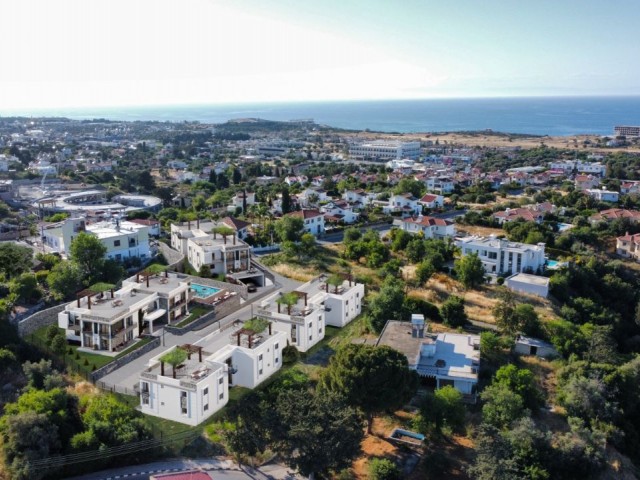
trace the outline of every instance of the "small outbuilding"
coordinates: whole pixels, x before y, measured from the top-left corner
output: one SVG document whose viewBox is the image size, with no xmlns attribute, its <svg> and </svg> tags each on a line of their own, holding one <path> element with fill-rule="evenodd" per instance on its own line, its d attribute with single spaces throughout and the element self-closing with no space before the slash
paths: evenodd
<svg viewBox="0 0 640 480">
<path fill-rule="evenodd" d="M 505 284 L 509 289 L 520 292 L 539 296 L 545 298 L 548 296 L 550 278 L 530 274 L 518 273 L 509 277 L 505 280 Z"/>
<path fill-rule="evenodd" d="M 550 358 L 558 356 L 558 353 L 553 345 L 545 341 L 531 337 L 519 335 L 516 339 L 514 349 L 515 353 L 523 355 L 531 355 L 546 358 Z"/>
</svg>

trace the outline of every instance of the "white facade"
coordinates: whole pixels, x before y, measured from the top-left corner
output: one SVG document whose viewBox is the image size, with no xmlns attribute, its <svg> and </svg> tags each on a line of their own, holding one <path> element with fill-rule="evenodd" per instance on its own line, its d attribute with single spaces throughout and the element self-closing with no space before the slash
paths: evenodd
<svg viewBox="0 0 640 480">
<path fill-rule="evenodd" d="M 375 141 L 366 143 L 350 145 L 349 152 L 350 157 L 358 159 L 372 158 L 379 159 L 401 159 L 405 158 L 414 160 L 419 158 L 420 154 L 420 142 L 405 142 L 383 141 Z"/>
<path fill-rule="evenodd" d="M 73 240 L 83 231 L 96 236 L 107 249 L 105 257 L 120 261 L 134 256 L 143 260 L 151 256 L 149 241 L 149 226 L 128 221 L 115 220 L 88 224 L 84 218 L 72 218 L 59 223 L 43 227 L 41 234 L 42 241 L 48 248 L 63 255 L 68 255 Z"/>
<path fill-rule="evenodd" d="M 303 210 L 290 213 L 287 215 L 303 219 L 303 224 L 304 232 L 313 234 L 315 236 L 321 235 L 325 233 L 325 223 L 324 214 L 317 210 L 307 210 L 303 209 Z"/>
<path fill-rule="evenodd" d="M 194 426 L 199 424 L 226 405 L 229 399 L 228 388 L 227 366 L 207 359 L 202 362 L 196 361 L 198 353 L 192 354 L 192 358 L 185 363 L 179 378 L 173 378 L 172 367 L 166 364 L 162 367 L 161 356 L 178 347 L 173 347 L 148 361 L 148 369 L 140 374 L 140 389 L 141 411 L 147 414 Z"/>
<path fill-rule="evenodd" d="M 387 203 L 382 205 L 383 212 L 387 214 L 401 213 L 403 216 L 416 215 L 420 215 L 422 211 L 422 206 L 418 203 L 418 199 L 409 194 L 398 195 L 394 194 L 389 199 Z"/>
<path fill-rule="evenodd" d="M 359 214 L 354 212 L 352 207 L 344 201 L 339 201 L 337 202 L 330 202 L 320 208 L 321 212 L 336 218 L 340 221 L 349 224 L 356 222 L 359 218 Z"/>
<path fill-rule="evenodd" d="M 281 294 L 277 293 L 261 302 L 256 315 L 273 323 L 273 328 L 286 334 L 287 344 L 294 345 L 300 352 L 305 352 L 322 340 L 325 335 L 325 313 L 323 305 L 312 303 L 310 299 L 304 299 L 304 294 L 300 296 L 297 304 L 288 309 L 287 305 L 278 305 L 276 301 Z"/>
<path fill-rule="evenodd" d="M 545 243 L 534 245 L 512 242 L 505 239 L 486 237 L 471 236 L 457 239 L 454 244 L 460 248 L 463 256 L 474 253 L 478 255 L 487 273 L 496 274 L 523 272 L 535 272 L 543 268 L 545 264 Z"/>
<path fill-rule="evenodd" d="M 100 352 L 111 352 L 123 350 L 147 328 L 153 334 L 154 322 L 161 320 L 173 323 L 189 314 L 188 305 L 190 300 L 189 291 L 189 282 L 176 274 L 165 274 L 142 278 L 138 275 L 124 281 L 122 288 L 116 291 L 88 294 L 67 305 L 63 311 L 58 314 L 58 326 L 64 329 L 67 340 L 79 341 L 82 347 Z"/>
<path fill-rule="evenodd" d="M 431 339 L 425 339 L 421 346 L 418 361 L 414 368 L 422 376 L 436 378 L 436 389 L 447 385 L 451 385 L 463 394 L 469 395 L 474 394 L 478 380 L 478 373 L 480 361 L 480 336 L 465 334 L 442 333 L 437 335 L 435 341 Z"/>
<path fill-rule="evenodd" d="M 520 292 L 539 296 L 545 298 L 548 296 L 550 279 L 546 277 L 522 273 L 517 273 L 505 279 L 505 284 L 509 289 Z"/>
<path fill-rule="evenodd" d="M 432 209 L 442 207 L 444 204 L 444 198 L 442 195 L 434 194 L 426 194 L 417 202 L 421 205 L 427 208 Z"/>
<path fill-rule="evenodd" d="M 402 230 L 412 233 L 422 233 L 426 239 L 433 238 L 452 238 L 456 235 L 455 224 L 449 220 L 424 216 L 406 218 L 402 222 Z"/>
<path fill-rule="evenodd" d="M 602 176 L 606 175 L 606 166 L 599 162 L 585 162 L 578 160 L 574 161 L 558 161 L 550 163 L 549 168 L 553 170 L 561 170 L 568 174 L 574 171 L 581 173 L 587 173 Z"/>
<path fill-rule="evenodd" d="M 530 355 L 545 358 L 551 358 L 556 357 L 558 353 L 553 345 L 547 342 L 535 338 L 518 335 L 515 342 L 514 352 L 521 355 Z"/>
<path fill-rule="evenodd" d="M 270 324 L 265 331 L 256 333 L 246 330 L 243 324 L 239 324 L 234 331 L 215 331 L 187 348 L 190 355 L 181 366 L 176 369 L 175 376 L 172 366 L 162 363 L 161 358 L 176 347 L 171 348 L 150 360 L 146 369 L 140 375 L 141 412 L 191 425 L 197 425 L 225 406 L 229 398 L 229 388 L 235 386 L 254 388 L 279 370 L 282 365 L 282 349 L 286 346 L 287 338 L 286 333 L 273 330 Z"/>
<path fill-rule="evenodd" d="M 429 192 L 434 192 L 443 195 L 451 193 L 454 191 L 455 184 L 453 180 L 447 177 L 428 177 L 423 180 L 426 187 Z"/>
<path fill-rule="evenodd" d="M 349 323 L 361 313 L 365 290 L 364 284 L 357 283 L 349 279 L 348 277 L 343 280 L 342 284 L 337 287 L 327 284 L 325 276 L 321 276 L 313 279 L 297 288 L 297 291 L 307 293 L 310 303 L 324 305 L 325 324 L 337 327 L 343 327 Z"/>
<path fill-rule="evenodd" d="M 586 194 L 599 201 L 615 203 L 619 201 L 619 192 L 606 190 L 607 189 L 589 189 L 585 190 Z"/>
<path fill-rule="evenodd" d="M 250 247 L 235 234 L 225 237 L 215 233 L 208 233 L 204 230 L 212 230 L 216 225 L 209 222 L 189 222 L 185 224 L 171 224 L 171 247 L 183 253 L 194 268 L 198 271 L 204 265 L 208 265 L 214 274 L 226 274 L 236 272 L 245 271 L 250 268 Z M 225 224 L 229 228 L 233 228 Z"/>
</svg>

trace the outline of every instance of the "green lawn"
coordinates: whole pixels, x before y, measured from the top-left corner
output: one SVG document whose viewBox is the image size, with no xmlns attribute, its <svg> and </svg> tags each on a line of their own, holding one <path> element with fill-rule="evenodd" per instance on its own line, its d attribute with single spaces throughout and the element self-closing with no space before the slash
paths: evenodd
<svg viewBox="0 0 640 480">
<path fill-rule="evenodd" d="M 207 313 L 211 312 L 211 309 L 203 306 L 197 305 L 191 306 L 191 313 L 187 318 L 175 325 L 176 327 L 181 328 L 189 324 L 202 316 Z"/>
<path fill-rule="evenodd" d="M 48 325 L 37 330 L 26 338 L 26 340 L 45 351 L 50 355 L 60 360 L 73 371 L 87 375 L 93 371 L 100 368 L 148 343 L 152 339 L 148 338 L 141 338 L 135 344 L 121 352 L 114 357 L 81 351 L 79 351 L 80 346 L 74 345 L 68 345 L 64 358 L 58 354 L 52 352 L 46 343 L 46 334 Z M 72 353 L 68 354 L 70 348 Z"/>
</svg>

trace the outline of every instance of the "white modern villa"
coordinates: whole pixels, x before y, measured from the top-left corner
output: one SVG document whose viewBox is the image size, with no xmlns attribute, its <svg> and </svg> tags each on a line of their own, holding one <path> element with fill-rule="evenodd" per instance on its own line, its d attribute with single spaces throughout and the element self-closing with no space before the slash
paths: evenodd
<svg viewBox="0 0 640 480">
<path fill-rule="evenodd" d="M 190 425 L 197 425 L 225 406 L 229 398 L 229 388 L 235 385 L 253 389 L 282 367 L 282 349 L 286 344 L 286 333 L 273 330 L 271 323 L 265 323 L 262 331 L 253 330 L 248 323 L 236 322 L 231 329 L 222 331 L 217 330 L 195 343 L 172 347 L 149 361 L 145 370 L 140 373 L 140 390 L 141 412 Z M 186 359 L 174 368 L 165 362 L 166 355 L 177 349 L 182 349 L 186 354 Z"/>
<path fill-rule="evenodd" d="M 256 315 L 258 317 L 274 323 L 272 328 L 286 333 L 287 345 L 293 345 L 302 352 L 306 352 L 325 337 L 325 309 L 321 303 L 315 303 L 320 299 L 314 297 L 312 302 L 308 293 L 295 291 L 285 294 L 298 296 L 295 304 L 288 306 L 280 301 L 281 293 L 277 293 L 260 302 Z"/>
<path fill-rule="evenodd" d="M 460 248 L 462 255 L 477 254 L 482 262 L 486 272 L 490 274 L 519 273 L 535 272 L 544 267 L 546 261 L 545 256 L 545 243 L 535 245 L 513 242 L 501 238 L 472 236 L 455 239 L 455 245 Z"/>
<path fill-rule="evenodd" d="M 123 281 L 123 287 L 116 291 L 98 292 L 87 290 L 79 294 L 77 300 L 66 305 L 64 310 L 58 314 L 58 326 L 64 330 L 67 340 L 79 342 L 82 348 L 90 349 L 98 353 L 118 352 L 125 349 L 147 329 L 151 334 L 154 330 L 154 323 L 161 321 L 171 324 L 189 315 L 190 289 L 189 281 L 175 274 L 166 272 L 158 275 L 139 275 Z"/>
<path fill-rule="evenodd" d="M 50 250 L 67 256 L 72 242 L 80 232 L 87 232 L 97 237 L 107 250 L 105 256 L 118 261 L 134 257 L 144 260 L 150 258 L 151 254 L 149 240 L 149 227 L 143 224 L 114 218 L 113 220 L 94 223 L 89 223 L 83 218 L 70 218 L 61 222 L 44 226 L 41 231 L 41 238 L 44 245 Z"/>
<path fill-rule="evenodd" d="M 359 315 L 362 310 L 362 303 L 365 293 L 365 288 L 364 284 L 355 282 L 349 274 L 341 275 L 342 281 L 340 285 L 331 285 L 327 282 L 328 276 L 323 274 L 298 287 L 296 290 L 307 294 L 309 299 L 309 303 L 324 306 L 325 324 L 337 327 L 343 327 L 349 323 Z"/>
</svg>

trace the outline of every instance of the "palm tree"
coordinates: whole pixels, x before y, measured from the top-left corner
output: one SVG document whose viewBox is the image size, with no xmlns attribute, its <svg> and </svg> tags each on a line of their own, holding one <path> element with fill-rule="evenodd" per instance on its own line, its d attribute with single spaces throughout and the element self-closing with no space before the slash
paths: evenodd
<svg viewBox="0 0 640 480">
<path fill-rule="evenodd" d="M 338 294 L 338 287 L 342 286 L 343 281 L 342 277 L 340 275 L 336 274 L 332 274 L 326 281 L 327 285 L 330 285 L 334 287 L 334 293 Z"/>
<path fill-rule="evenodd" d="M 287 305 L 287 314 L 291 316 L 291 307 L 297 304 L 298 298 L 296 294 L 292 292 L 288 292 L 280 296 L 276 301 L 278 305 L 278 313 L 280 313 L 280 305 Z"/>
<path fill-rule="evenodd" d="M 179 348 L 175 348 L 161 357 L 160 358 L 160 362 L 172 365 L 172 371 L 174 380 L 176 377 L 176 367 L 184 362 L 187 358 L 187 353 L 183 350 Z"/>
</svg>

